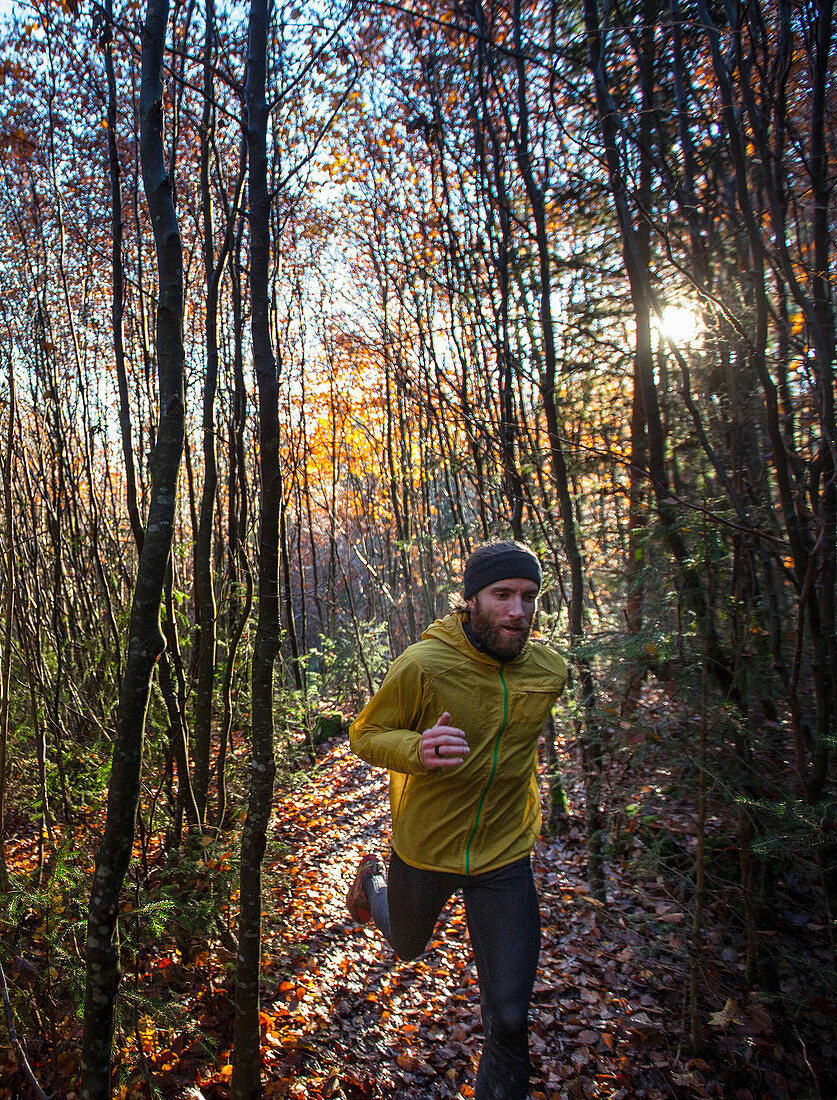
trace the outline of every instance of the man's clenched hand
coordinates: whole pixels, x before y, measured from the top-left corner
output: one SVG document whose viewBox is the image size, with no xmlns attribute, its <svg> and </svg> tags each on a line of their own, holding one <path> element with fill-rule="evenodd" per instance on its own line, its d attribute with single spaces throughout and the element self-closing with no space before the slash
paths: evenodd
<svg viewBox="0 0 837 1100">
<path fill-rule="evenodd" d="M 425 767 L 431 770 L 461 764 L 470 750 L 463 730 L 446 724 L 450 721 L 450 712 L 443 712 L 433 727 L 424 730 L 421 736 L 421 756 Z"/>
</svg>

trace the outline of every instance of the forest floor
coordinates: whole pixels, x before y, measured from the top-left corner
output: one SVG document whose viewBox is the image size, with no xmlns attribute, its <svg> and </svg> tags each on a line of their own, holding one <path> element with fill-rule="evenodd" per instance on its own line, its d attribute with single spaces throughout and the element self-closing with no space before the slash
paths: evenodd
<svg viewBox="0 0 837 1100">
<path fill-rule="evenodd" d="M 691 933 L 690 899 L 648 859 L 649 837 L 625 828 L 627 858 L 608 864 L 608 904 L 600 905 L 587 892 L 582 822 L 573 816 L 564 835 L 539 839 L 533 856 L 543 922 L 541 961 L 531 1009 L 532 1100 L 698 1098 L 826 1100 L 837 1096 L 836 1006 L 827 986 L 830 964 L 823 922 L 782 889 L 774 949 L 784 957 L 782 997 L 765 998 L 747 991 L 743 978 L 743 936 L 734 901 L 715 888 L 716 901 L 707 916 L 698 984 L 705 1044 L 699 1056 L 690 1047 L 689 948 Z M 478 993 L 461 898 L 450 902 L 426 953 L 414 962 L 400 963 L 374 928 L 353 923 L 345 912 L 345 893 L 361 853 L 388 850 L 386 776 L 353 756 L 343 738 L 319 747 L 316 767 L 286 774 L 275 801 L 275 829 L 266 858 L 261 1026 L 265 1097 L 357 1100 L 392 1097 L 408 1100 L 465 1100 L 471 1096 L 482 1037 Z M 157 865 L 178 903 L 142 950 L 128 951 L 121 996 L 135 999 L 138 1022 L 117 1034 L 118 1097 L 224 1100 L 229 1094 L 233 1014 L 234 945 L 187 913 L 188 905 L 212 888 L 228 899 L 235 868 L 232 853 L 208 859 L 198 878 L 184 865 L 182 879 L 172 884 L 169 860 L 158 850 L 143 888 L 149 896 Z M 33 934 L 28 949 L 18 936 L 13 964 L 6 967 L 13 996 L 34 990 L 41 1025 L 22 1038 L 45 1092 L 57 1100 L 74 1100 L 80 1027 L 77 1015 L 57 1011 L 57 983 L 40 993 L 44 974 L 59 978 L 54 964 L 27 963 L 42 936 L 30 909 Z M 665 794 L 664 784 L 648 781 L 643 811 L 657 791 L 657 814 L 645 813 L 660 853 L 669 852 L 690 868 L 694 806 Z M 6 1035 L 0 1039 L 0 1100 L 31 1096 Z M 581 806 L 576 763 L 565 757 L 572 806 Z M 189 1023 L 179 1028 L 164 1024 L 167 1003 Z M 177 948 L 168 943 L 177 924 L 192 926 Z M 83 892 L 77 890 L 74 921 L 83 929 Z"/>
<path fill-rule="evenodd" d="M 427 952 L 416 962 L 400 963 L 374 928 L 351 923 L 343 906 L 346 888 L 362 852 L 386 849 L 388 820 L 385 775 L 352 756 L 344 743 L 326 745 L 315 772 L 279 795 L 275 814 L 290 876 L 275 899 L 277 920 L 269 921 L 264 952 L 285 969 L 264 991 L 263 1046 L 268 1096 L 358 1099 L 376 1097 L 454 1100 L 471 1096 L 481 1040 L 478 991 L 460 897 L 449 903 Z M 582 830 L 576 823 L 562 837 L 540 839 L 533 854 L 543 921 L 541 962 L 531 1012 L 532 1100 L 596 1097 L 622 1098 L 719 1097 L 743 1100 L 837 1096 L 823 1088 L 831 1005 L 824 997 L 817 1002 L 826 1034 L 814 1054 L 800 1031 L 763 1001 L 747 993 L 742 982 L 743 944 L 724 928 L 708 928 L 700 982 L 706 1047 L 701 1058 L 688 1052 L 688 949 L 690 914 L 670 895 L 662 876 L 632 880 L 626 870 L 610 866 L 607 905 L 596 904 L 587 891 Z M 668 827 L 679 832 L 678 805 L 668 805 Z M 222 1076 L 215 1075 L 205 1095 L 223 1096 Z"/>
</svg>

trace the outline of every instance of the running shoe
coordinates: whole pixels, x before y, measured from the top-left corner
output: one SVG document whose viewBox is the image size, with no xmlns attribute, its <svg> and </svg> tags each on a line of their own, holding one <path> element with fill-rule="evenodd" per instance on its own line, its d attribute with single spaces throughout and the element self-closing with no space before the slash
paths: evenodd
<svg viewBox="0 0 837 1100">
<path fill-rule="evenodd" d="M 359 923 L 367 923 L 371 918 L 371 909 L 364 890 L 364 885 L 375 873 L 384 876 L 384 867 L 378 856 L 373 854 L 365 854 L 361 859 L 355 874 L 354 880 L 346 896 L 346 906 L 353 919 Z"/>
</svg>

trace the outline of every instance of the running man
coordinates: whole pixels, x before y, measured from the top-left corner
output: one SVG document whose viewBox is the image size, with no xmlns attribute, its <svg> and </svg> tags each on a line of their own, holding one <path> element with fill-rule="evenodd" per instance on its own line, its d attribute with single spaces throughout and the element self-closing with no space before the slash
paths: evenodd
<svg viewBox="0 0 837 1100">
<path fill-rule="evenodd" d="M 491 542 L 480 547 L 466 560 L 462 607 L 432 624 L 392 665 L 380 688 L 349 730 L 353 751 L 368 763 L 388 768 L 393 848 L 387 876 L 378 856 L 364 855 L 346 899 L 349 911 L 358 922 L 373 920 L 400 959 L 413 959 L 426 948 L 447 899 L 461 888 L 479 980 L 484 1041 L 475 1087 L 475 1100 L 526 1100 L 529 1078 L 528 1014 L 540 948 L 540 915 L 530 856 L 542 822 L 536 772 L 539 732 L 566 682 L 566 663 L 553 649 L 529 639 L 542 581 L 541 563 L 528 547 L 516 542 Z"/>
</svg>

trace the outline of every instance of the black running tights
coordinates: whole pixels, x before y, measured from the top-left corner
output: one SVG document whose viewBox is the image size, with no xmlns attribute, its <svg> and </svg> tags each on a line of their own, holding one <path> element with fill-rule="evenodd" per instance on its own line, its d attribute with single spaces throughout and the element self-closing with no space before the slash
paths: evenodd
<svg viewBox="0 0 837 1100">
<path fill-rule="evenodd" d="M 423 951 L 431 937 L 444 904 L 457 889 L 463 890 L 467 922 L 478 973 L 485 1041 L 476 1079 L 475 1100 L 525 1100 L 528 1094 L 529 1069 L 528 1014 L 540 948 L 540 921 L 538 899 L 528 856 L 500 869 L 470 876 L 417 869 L 405 863 L 393 852 L 386 884 L 378 875 L 365 884 L 374 921 L 401 959 L 413 959 Z"/>
</svg>

